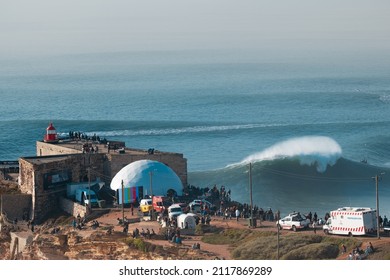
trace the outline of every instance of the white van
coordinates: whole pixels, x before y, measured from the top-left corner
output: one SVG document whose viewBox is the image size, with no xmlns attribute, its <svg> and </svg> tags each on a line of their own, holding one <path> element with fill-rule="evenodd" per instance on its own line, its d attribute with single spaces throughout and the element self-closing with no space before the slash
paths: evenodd
<svg viewBox="0 0 390 280">
<path fill-rule="evenodd" d="M 183 213 L 181 206 L 178 204 L 175 204 L 171 205 L 168 209 L 168 215 L 169 219 L 171 219 L 178 216 Z"/>
<path fill-rule="evenodd" d="M 330 212 L 330 216 L 323 227 L 324 234 L 333 234 L 353 236 L 356 235 L 360 235 L 360 236 L 375 232 L 377 231 L 376 214 L 376 210 L 371 208 L 365 207 L 344 207 Z"/>
</svg>

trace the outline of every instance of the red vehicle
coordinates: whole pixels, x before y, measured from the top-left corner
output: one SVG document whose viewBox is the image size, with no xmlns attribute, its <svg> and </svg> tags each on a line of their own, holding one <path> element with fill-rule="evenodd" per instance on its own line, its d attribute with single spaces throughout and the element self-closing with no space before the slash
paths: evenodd
<svg viewBox="0 0 390 280">
<path fill-rule="evenodd" d="M 168 197 L 162 196 L 153 196 L 152 202 L 153 208 L 155 212 L 163 212 L 172 204 L 169 199 Z"/>
</svg>

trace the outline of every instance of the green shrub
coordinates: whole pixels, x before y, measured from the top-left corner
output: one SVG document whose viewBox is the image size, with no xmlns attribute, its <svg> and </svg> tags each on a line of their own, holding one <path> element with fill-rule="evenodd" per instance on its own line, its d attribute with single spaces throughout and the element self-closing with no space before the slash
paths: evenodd
<svg viewBox="0 0 390 280">
<path fill-rule="evenodd" d="M 326 243 L 322 244 L 322 237 L 318 235 L 298 235 L 293 234 L 289 235 L 280 236 L 279 243 L 279 259 L 325 259 L 337 257 L 338 251 L 337 245 Z M 250 260 L 263 259 L 261 260 L 270 259 L 277 259 L 278 245 L 276 234 L 256 234 L 255 236 L 249 237 L 241 240 L 240 242 L 236 243 L 237 247 L 233 251 L 231 256 L 235 259 Z"/>
<path fill-rule="evenodd" d="M 206 243 L 213 244 L 234 244 L 239 241 L 245 238 L 253 232 L 249 231 L 251 230 L 228 229 L 214 234 L 204 236 L 202 237 L 202 241 Z"/>
<path fill-rule="evenodd" d="M 145 252 L 146 250 L 146 246 L 145 242 L 141 239 L 139 238 L 135 238 L 133 242 L 134 245 L 138 250 L 143 251 Z"/>
<path fill-rule="evenodd" d="M 197 235 L 202 235 L 204 234 L 204 230 L 203 229 L 204 225 L 202 224 L 198 224 L 197 226 L 196 224 L 195 233 Z"/>
<path fill-rule="evenodd" d="M 334 259 L 338 256 L 339 250 L 338 246 L 334 244 L 326 243 L 313 243 L 300 248 L 297 248 L 283 255 L 281 259 L 290 260 L 317 260 L 330 259 Z"/>
<path fill-rule="evenodd" d="M 275 238 L 271 237 L 257 237 L 250 240 L 241 243 L 237 243 L 237 247 L 233 250 L 232 255 L 233 259 L 247 260 L 270 259 L 276 259 L 276 250 L 277 248 Z"/>
<path fill-rule="evenodd" d="M 337 245 L 339 248 L 340 249 L 343 243 L 346 247 L 347 249 L 347 253 L 349 251 L 352 251 L 353 248 L 360 247 L 362 244 L 362 242 L 356 239 L 347 237 L 348 238 L 336 238 L 329 236 L 327 236 L 323 238 L 323 242 L 331 243 Z"/>
<path fill-rule="evenodd" d="M 162 246 L 152 244 L 152 243 L 144 241 L 144 239 L 140 238 L 127 238 L 124 242 L 130 247 L 138 250 L 144 252 L 150 252 L 163 251 L 162 248 Z"/>
<path fill-rule="evenodd" d="M 389 253 L 385 255 L 384 256 L 383 260 L 390 260 L 390 253 Z"/>
<path fill-rule="evenodd" d="M 197 224 L 195 230 L 195 234 L 200 235 L 202 235 L 208 233 L 218 233 L 223 229 L 213 226 L 214 225 L 201 224 Z"/>
</svg>

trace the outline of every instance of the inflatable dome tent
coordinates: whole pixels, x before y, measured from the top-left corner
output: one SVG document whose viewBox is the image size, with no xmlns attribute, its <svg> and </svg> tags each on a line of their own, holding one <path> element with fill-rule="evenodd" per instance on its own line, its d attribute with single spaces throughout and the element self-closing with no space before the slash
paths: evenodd
<svg viewBox="0 0 390 280">
<path fill-rule="evenodd" d="M 177 217 L 177 224 L 179 228 L 184 229 L 194 230 L 195 232 L 196 224 L 196 220 L 194 215 L 190 215 L 193 213 L 189 213 L 187 214 L 182 214 Z"/>
<path fill-rule="evenodd" d="M 152 194 L 155 196 L 167 196 L 168 193 L 176 195 L 182 195 L 183 187 L 181 180 L 171 168 L 161 162 L 149 160 L 139 160 L 129 164 L 120 170 L 113 178 L 110 185 L 111 189 L 116 191 L 119 204 L 125 203 L 132 203 L 141 199 L 146 195 L 150 195 L 152 190 Z M 123 181 L 123 193 L 124 201 L 122 198 L 122 179 Z"/>
</svg>

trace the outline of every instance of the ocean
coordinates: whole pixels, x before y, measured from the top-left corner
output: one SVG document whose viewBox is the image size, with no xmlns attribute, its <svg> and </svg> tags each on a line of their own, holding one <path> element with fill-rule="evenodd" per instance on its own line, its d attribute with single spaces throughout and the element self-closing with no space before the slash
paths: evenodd
<svg viewBox="0 0 390 280">
<path fill-rule="evenodd" d="M 188 183 L 200 187 L 224 186 L 232 192 L 232 199 L 248 203 L 250 199 L 249 182 L 249 162 L 251 165 L 253 203 L 265 209 L 280 210 L 283 215 L 293 211 L 317 212 L 319 216 L 339 207 L 352 206 L 376 208 L 376 182 L 373 178 L 378 175 L 379 207 L 381 216 L 390 214 L 390 131 L 390 65 L 388 57 L 334 57 L 329 54 L 326 58 L 318 59 L 313 55 L 303 58 L 269 56 L 259 51 L 248 52 L 211 50 L 197 51 L 180 51 L 83 54 L 46 57 L 0 59 L 0 160 L 15 160 L 20 157 L 35 155 L 35 142 L 42 139 L 49 122 L 53 123 L 60 135 L 66 135 L 70 130 L 126 142 L 131 147 L 183 153 L 188 162 Z"/>
</svg>

